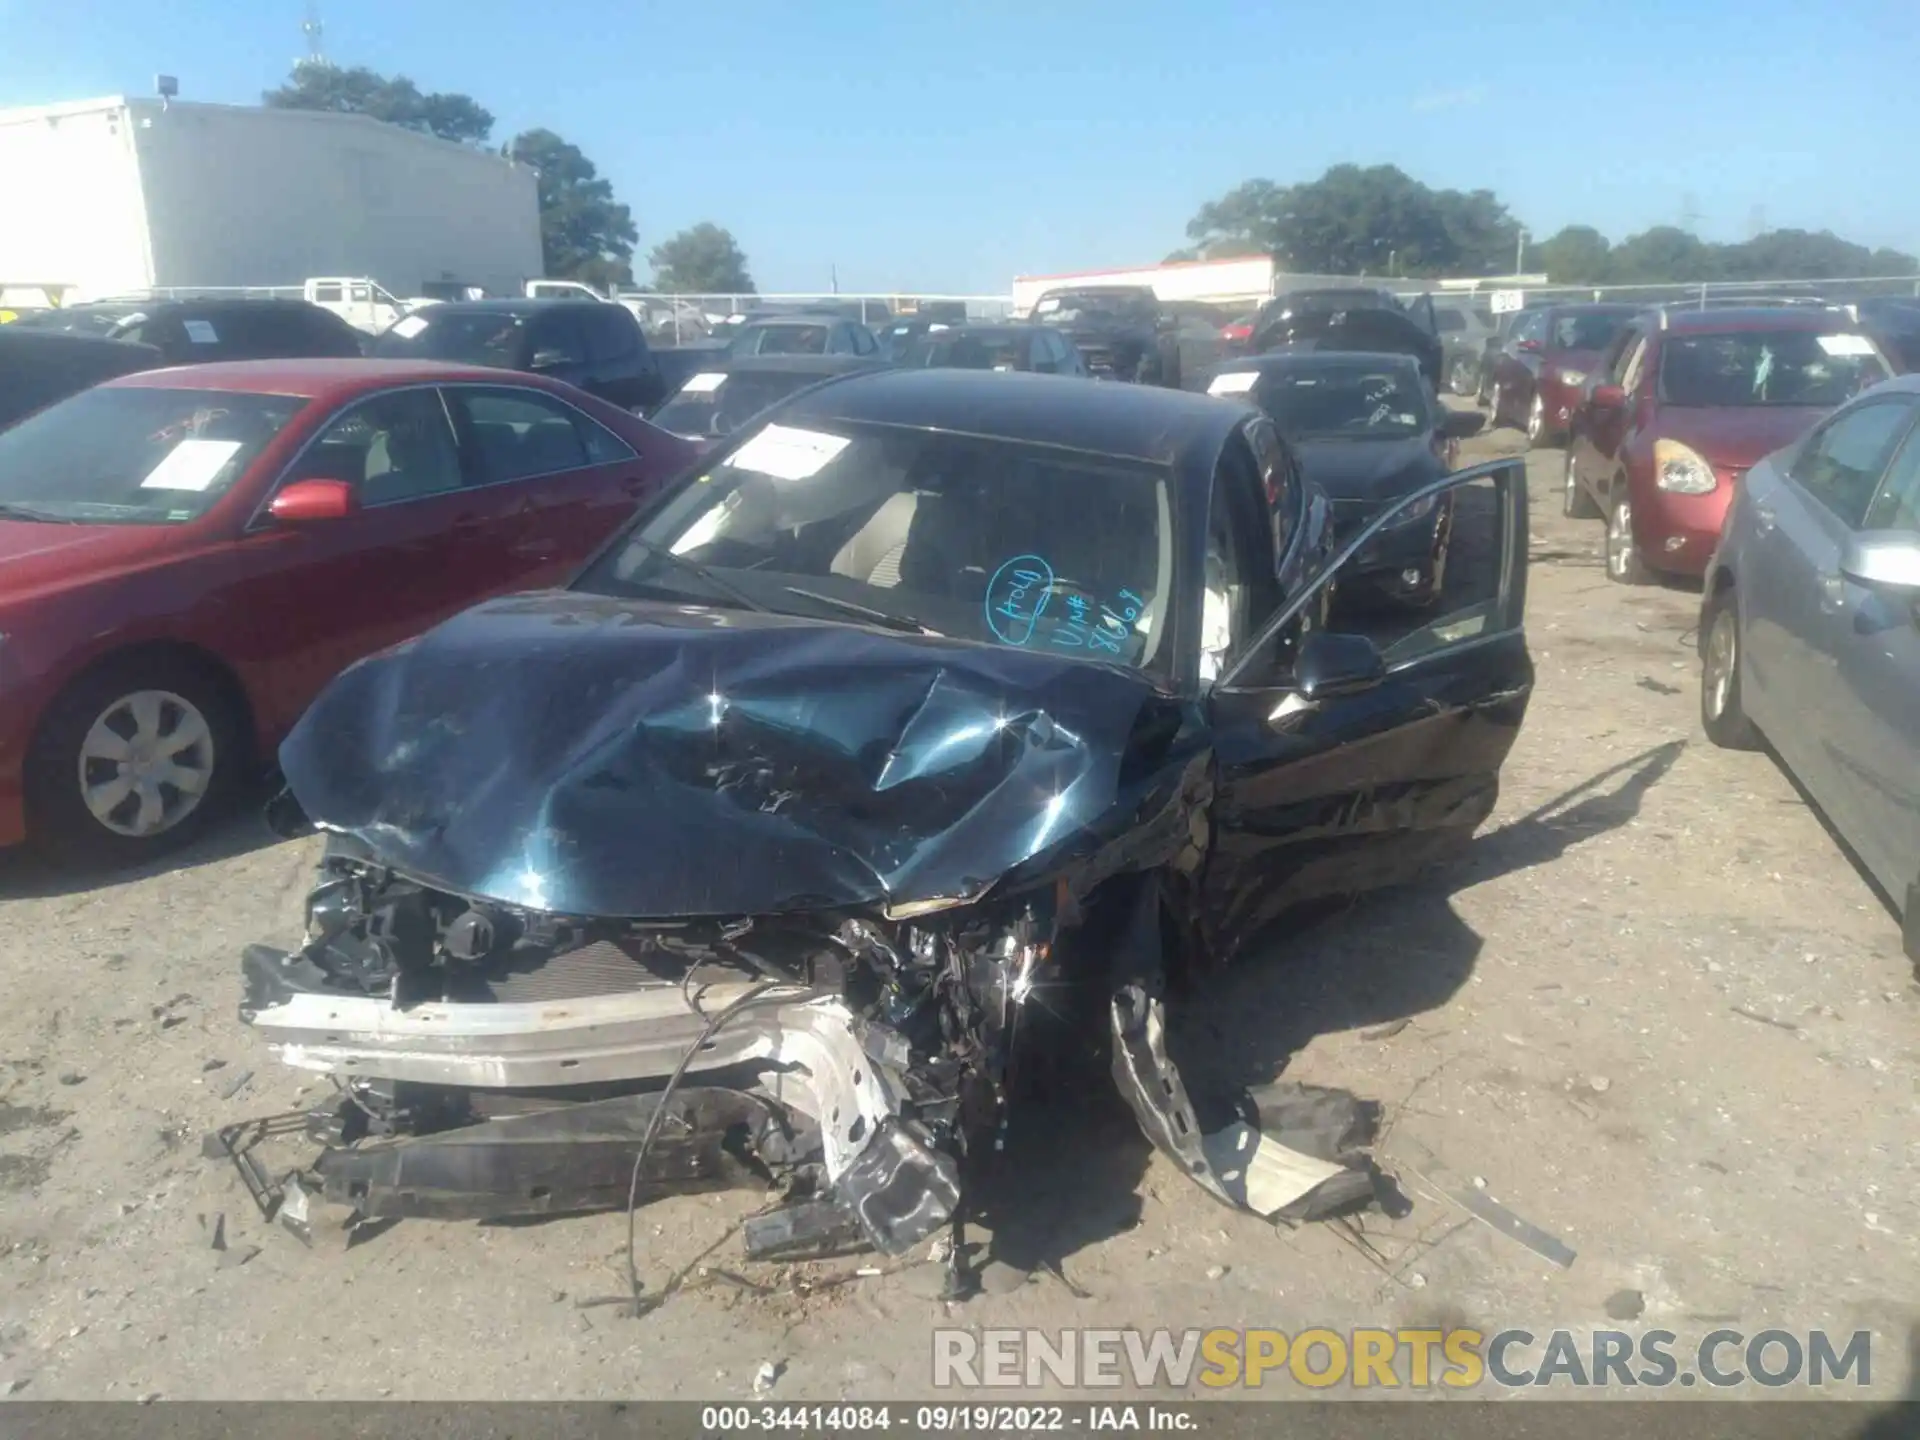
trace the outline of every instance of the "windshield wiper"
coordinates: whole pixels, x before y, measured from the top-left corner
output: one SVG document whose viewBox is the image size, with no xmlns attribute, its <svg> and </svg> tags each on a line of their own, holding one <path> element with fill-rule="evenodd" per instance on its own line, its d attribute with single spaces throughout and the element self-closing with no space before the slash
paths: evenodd
<svg viewBox="0 0 1920 1440">
<path fill-rule="evenodd" d="M 754 599 L 729 582 L 722 579 L 706 567 L 654 542 L 635 537 L 631 542 L 651 556 L 662 559 L 699 579 L 724 596 L 740 606 L 761 613 L 774 613 L 768 606 Z"/>
<path fill-rule="evenodd" d="M 793 586 L 782 586 L 787 593 L 866 619 L 884 628 L 905 633 L 914 633 L 929 636 L 941 636 L 941 632 L 911 617 L 880 610 L 836 596 Z"/>
<path fill-rule="evenodd" d="M 85 523 L 76 517 L 54 514 L 27 506 L 9 502 L 0 502 L 0 518 L 22 520 L 41 523 L 64 524 L 76 524 Z"/>
</svg>

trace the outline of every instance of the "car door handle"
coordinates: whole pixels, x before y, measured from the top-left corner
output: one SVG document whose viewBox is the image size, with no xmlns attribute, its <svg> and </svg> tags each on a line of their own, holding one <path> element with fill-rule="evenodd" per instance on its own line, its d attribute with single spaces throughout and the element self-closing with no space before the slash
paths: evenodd
<svg viewBox="0 0 1920 1440">
<path fill-rule="evenodd" d="M 1831 613 L 1836 613 L 1845 606 L 1845 586 L 1842 577 L 1837 574 L 1821 574 L 1820 579 L 1821 603 L 1823 609 Z"/>
<path fill-rule="evenodd" d="M 1757 527 L 1763 531 L 1769 531 L 1774 528 L 1776 521 L 1776 514 L 1772 507 L 1764 505 L 1757 505 L 1754 514 Z"/>
</svg>

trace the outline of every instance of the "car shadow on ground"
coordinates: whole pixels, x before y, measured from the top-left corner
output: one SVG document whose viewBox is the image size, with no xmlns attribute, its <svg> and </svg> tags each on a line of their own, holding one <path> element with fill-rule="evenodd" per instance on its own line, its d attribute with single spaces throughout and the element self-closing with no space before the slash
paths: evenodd
<svg viewBox="0 0 1920 1440">
<path fill-rule="evenodd" d="M 1270 1082 L 1315 1036 L 1405 1022 L 1444 1006 L 1469 979 L 1482 948 L 1482 938 L 1454 911 L 1453 895 L 1496 878 L 1551 862 L 1573 846 L 1635 820 L 1647 792 L 1667 774 L 1688 743 L 1676 739 L 1603 770 L 1528 813 L 1474 840 L 1460 860 L 1411 885 L 1291 921 L 1244 962 L 1211 982 L 1173 1022 L 1171 1044 L 1195 1098 Z M 1143 1213 L 1139 1188 L 1152 1152 L 1110 1077 L 1090 1065 L 1063 1075 L 1063 1083 L 1017 1107 L 1004 1154 L 996 1157 L 981 1186 L 992 1234 L 991 1256 L 1019 1269 L 1058 1271 L 1078 1252 L 1134 1227 Z M 1195 1203 L 1213 1203 L 1195 1186 Z"/>
<path fill-rule="evenodd" d="M 267 829 L 262 809 L 278 784 L 265 782 L 249 789 L 226 815 L 206 833 L 182 849 L 144 863 L 114 869 L 59 863 L 41 856 L 26 846 L 0 851 L 0 902 L 54 898 L 132 883 L 231 859 L 281 842 L 281 838 Z"/>
</svg>

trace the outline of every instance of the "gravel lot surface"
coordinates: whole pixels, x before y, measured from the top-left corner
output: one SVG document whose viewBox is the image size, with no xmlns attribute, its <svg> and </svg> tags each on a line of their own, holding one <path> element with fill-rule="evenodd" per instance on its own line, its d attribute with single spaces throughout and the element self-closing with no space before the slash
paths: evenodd
<svg viewBox="0 0 1920 1440">
<path fill-rule="evenodd" d="M 831 1285 L 866 1260 L 775 1270 L 746 1266 L 729 1227 L 761 1201 L 739 1193 L 658 1202 L 639 1213 L 642 1274 L 654 1289 L 715 1246 L 666 1306 L 638 1321 L 584 1302 L 623 1291 L 625 1220 L 612 1215 L 520 1226 L 405 1222 L 330 1254 L 263 1224 L 230 1169 L 199 1158 L 204 1131 L 314 1100 L 237 1022 L 237 953 L 248 940 L 294 943 L 316 844 L 262 844 L 241 824 L 169 872 L 90 886 L 0 856 L 0 1389 L 21 1398 L 369 1398 L 749 1397 L 761 1362 L 780 1366 L 776 1399 L 926 1395 L 934 1325 L 1247 1326 L 1466 1323 L 1489 1329 L 1605 1326 L 1627 1290 L 1645 1305 L 1636 1323 L 1695 1339 L 1715 1328 L 1874 1331 L 1874 1393 L 1913 1384 L 1909 1336 L 1920 1332 L 1920 999 L 1890 916 L 1767 756 L 1716 752 L 1698 733 L 1693 593 L 1610 585 L 1600 565 L 1601 526 L 1560 518 L 1556 451 L 1531 458 L 1534 519 L 1529 631 L 1539 682 L 1497 814 L 1462 865 L 1423 887 L 1375 898 L 1286 939 L 1210 993 L 1187 1019 L 1231 1069 L 1342 1085 L 1388 1104 L 1386 1152 L 1416 1204 L 1404 1220 L 1366 1219 L 1373 1259 L 1333 1225 L 1286 1232 L 1215 1205 L 1150 1150 L 1115 1097 L 1101 1086 L 1027 1116 L 1008 1165 L 1027 1199 L 994 1236 L 990 1293 L 949 1313 L 930 1265 Z M 1579 1253 L 1564 1271 L 1468 1217 L 1405 1171 L 1429 1154 Z M 1515 452 L 1523 442 L 1509 430 L 1465 446 L 1469 458 Z"/>
</svg>

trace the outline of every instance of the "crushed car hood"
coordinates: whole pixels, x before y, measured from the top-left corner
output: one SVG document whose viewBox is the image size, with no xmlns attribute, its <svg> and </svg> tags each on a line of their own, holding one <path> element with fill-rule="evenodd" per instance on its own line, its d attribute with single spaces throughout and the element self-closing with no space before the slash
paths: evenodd
<svg viewBox="0 0 1920 1440">
<path fill-rule="evenodd" d="M 482 604 L 405 645 L 352 666 L 320 696 L 281 748 L 281 769 L 310 819 L 358 839 L 382 862 L 451 891 L 566 915 L 727 916 L 976 896 L 1011 868 L 1071 843 L 1089 843 L 1120 796 L 1123 754 L 1146 711 L 1173 712 L 1179 703 L 1133 671 L 1024 651 L 816 620 L 539 591 Z"/>
</svg>

